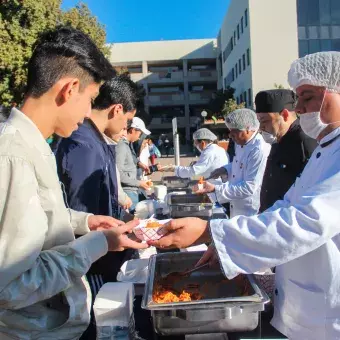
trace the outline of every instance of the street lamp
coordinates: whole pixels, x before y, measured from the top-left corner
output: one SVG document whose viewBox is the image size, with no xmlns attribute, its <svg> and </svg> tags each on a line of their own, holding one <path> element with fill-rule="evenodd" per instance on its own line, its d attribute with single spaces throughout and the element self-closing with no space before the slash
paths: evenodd
<svg viewBox="0 0 340 340">
<path fill-rule="evenodd" d="M 205 110 L 201 112 L 201 116 L 204 118 L 206 118 L 208 114 Z"/>
</svg>

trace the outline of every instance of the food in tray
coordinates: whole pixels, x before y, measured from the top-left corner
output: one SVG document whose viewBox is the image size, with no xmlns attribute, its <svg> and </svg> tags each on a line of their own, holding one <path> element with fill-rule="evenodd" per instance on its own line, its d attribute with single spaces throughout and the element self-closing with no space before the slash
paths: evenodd
<svg viewBox="0 0 340 340">
<path fill-rule="evenodd" d="M 200 300 L 204 297 L 198 293 L 200 292 L 191 292 L 184 290 L 180 291 L 182 292 L 177 292 L 169 287 L 165 287 L 157 286 L 156 287 L 153 294 L 153 301 L 157 303 L 168 303 L 177 302 L 196 301 Z"/>
<path fill-rule="evenodd" d="M 148 223 L 147 221 L 146 228 L 157 228 L 162 227 L 162 223 L 161 225 L 158 221 L 149 221 Z"/>
<path fill-rule="evenodd" d="M 198 184 L 204 184 L 205 183 L 204 178 L 205 177 L 200 177 L 198 181 Z"/>
<path fill-rule="evenodd" d="M 152 187 L 153 186 L 153 182 L 150 180 L 149 180 L 146 182 L 149 187 Z"/>
</svg>

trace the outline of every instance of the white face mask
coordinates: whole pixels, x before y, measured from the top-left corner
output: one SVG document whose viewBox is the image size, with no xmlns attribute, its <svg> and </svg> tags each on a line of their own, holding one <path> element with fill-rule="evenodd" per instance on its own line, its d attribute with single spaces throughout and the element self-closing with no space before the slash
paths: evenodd
<svg viewBox="0 0 340 340">
<path fill-rule="evenodd" d="M 266 143 L 270 144 L 271 145 L 277 143 L 277 137 L 272 134 L 265 131 L 262 131 L 262 136 Z"/>
<path fill-rule="evenodd" d="M 300 123 L 301 127 L 305 134 L 314 139 L 317 139 L 321 132 L 330 124 L 326 124 L 321 121 L 321 110 L 318 112 L 313 112 L 309 113 L 301 114 L 300 119 Z"/>
</svg>

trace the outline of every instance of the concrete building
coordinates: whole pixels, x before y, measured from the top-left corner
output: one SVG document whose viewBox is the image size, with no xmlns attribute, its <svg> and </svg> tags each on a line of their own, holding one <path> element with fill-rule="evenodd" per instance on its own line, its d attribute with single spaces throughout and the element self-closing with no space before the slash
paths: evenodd
<svg viewBox="0 0 340 340">
<path fill-rule="evenodd" d="M 230 4 L 217 39 L 218 51 L 218 88 L 230 86 L 236 89 L 235 96 L 238 102 L 245 102 L 248 107 L 252 107 L 255 95 L 261 90 L 273 88 L 277 84 L 287 88 L 287 73 L 292 61 L 307 54 L 321 51 L 340 50 L 340 0 L 231 0 Z"/>
<path fill-rule="evenodd" d="M 219 73 L 219 88 L 230 86 L 236 89 L 235 96 L 238 103 L 245 102 L 247 107 L 252 107 L 255 95 L 262 90 L 272 88 L 277 84 L 287 87 L 287 73 L 292 61 L 298 57 L 298 31 L 296 23 L 297 17 L 296 0 L 231 0 L 230 4 L 218 36 L 218 64 L 217 69 Z"/>
<path fill-rule="evenodd" d="M 217 88 L 216 53 L 216 39 L 200 39 L 198 40 L 160 41 L 151 42 L 119 43 L 110 45 L 111 51 L 111 61 L 114 66 L 127 67 L 133 80 L 143 85 L 147 93 L 146 102 L 146 109 L 153 117 L 150 128 L 154 134 L 169 133 L 171 130 L 171 119 L 178 116 L 178 127 L 182 141 L 190 140 L 193 132 L 201 121 L 201 113 Z"/>
</svg>

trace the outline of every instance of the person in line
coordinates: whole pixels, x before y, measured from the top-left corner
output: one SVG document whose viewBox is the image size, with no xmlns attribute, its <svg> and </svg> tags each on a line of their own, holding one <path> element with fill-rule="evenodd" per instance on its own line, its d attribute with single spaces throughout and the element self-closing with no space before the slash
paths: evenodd
<svg viewBox="0 0 340 340">
<path fill-rule="evenodd" d="M 196 131 L 193 135 L 194 145 L 196 149 L 200 152 L 200 156 L 198 160 L 188 167 L 180 166 L 172 166 L 164 168 L 168 171 L 174 171 L 176 176 L 183 178 L 191 178 L 195 176 L 201 176 L 207 179 L 211 175 L 213 171 L 219 168 L 228 164 L 229 160 L 227 155 L 224 149 L 213 143 L 218 137 L 208 129 L 203 128 Z"/>
<path fill-rule="evenodd" d="M 108 145 L 111 147 L 111 146 L 115 148 L 122 139 L 124 136 L 126 139 L 127 133 L 127 128 L 123 128 L 120 133 L 116 133 L 116 128 L 114 123 L 110 120 L 108 125 L 105 131 L 104 137 Z M 119 172 L 115 159 L 116 172 L 117 176 L 118 194 L 118 202 L 124 211 L 129 210 L 132 205 L 132 202 L 130 198 L 124 191 L 121 184 Z M 120 215 L 121 217 L 122 215 L 122 211 Z"/>
<path fill-rule="evenodd" d="M 340 52 L 318 52 L 294 61 L 288 74 L 288 80 L 290 85 L 298 95 L 298 101 L 295 110 L 300 117 L 300 125 L 305 134 L 318 141 L 318 145 L 301 175 L 283 198 L 261 214 L 253 216 L 238 216 L 230 220 L 219 219 L 208 222 L 192 218 L 177 220 L 166 227 L 167 235 L 157 242 L 149 243 L 166 249 L 170 247 L 185 248 L 194 243 L 208 242 L 212 240 L 213 244 L 205 254 L 200 263 L 214 261 L 217 256 L 224 273 L 230 280 L 241 273 L 253 273 L 266 268 L 276 267 L 276 272 L 273 326 L 291 340 L 327 340 L 340 338 L 340 299 L 340 239 L 339 232 L 340 208 Z"/>
<path fill-rule="evenodd" d="M 299 120 L 296 115 L 295 108 L 297 98 L 293 91 L 284 89 L 260 91 L 255 98 L 255 103 L 257 116 L 260 123 L 260 129 L 263 137 L 272 147 L 267 162 L 262 184 L 260 199 L 260 213 L 271 207 L 277 200 L 281 200 L 294 182 L 301 174 L 317 145 L 316 140 L 309 137 L 302 131 Z"/>
<path fill-rule="evenodd" d="M 9 119 L 0 126 L 0 241 L 1 245 L 0 268 L 0 340 L 19 339 L 62 339 L 69 340 L 79 338 L 90 322 L 91 293 L 84 275 L 93 263 L 110 251 L 119 251 L 128 248 L 145 248 L 145 245 L 133 241 L 126 236 L 138 222 L 122 225 L 111 216 L 92 215 L 66 208 L 63 197 L 63 192 L 57 176 L 55 158 L 45 139 L 55 133 L 62 137 L 69 137 L 91 113 L 91 103 L 99 92 L 100 83 L 114 77 L 114 71 L 110 63 L 86 34 L 69 27 L 59 27 L 40 36 L 28 65 L 27 87 L 23 104 L 20 108 L 13 108 Z M 75 240 L 74 233 L 82 236 Z"/>
<path fill-rule="evenodd" d="M 197 193 L 214 193 L 218 203 L 223 204 L 230 203 L 230 217 L 241 215 L 250 216 L 258 213 L 260 206 L 260 195 L 262 182 L 267 160 L 270 150 L 270 145 L 264 141 L 263 137 L 258 133 L 259 125 L 255 112 L 249 109 L 239 109 L 230 113 L 225 119 L 227 128 L 231 131 L 229 135 L 236 144 L 236 154 L 232 162 L 221 168 L 217 169 L 212 173 L 212 177 L 219 178 L 227 178 L 227 182 L 219 185 L 215 185 L 209 182 L 205 182 L 202 190 L 194 189 Z"/>
<path fill-rule="evenodd" d="M 138 161 L 137 156 L 131 144 L 139 139 L 142 133 L 146 135 L 150 135 L 152 133 L 146 129 L 144 122 L 138 117 L 134 117 L 128 126 L 127 133 L 127 137 L 122 139 L 117 146 L 116 154 L 116 158 L 117 166 L 119 171 L 121 182 L 123 188 L 125 193 L 129 196 L 132 202 L 132 206 L 130 208 L 130 212 L 134 212 L 136 204 L 140 201 L 139 196 L 139 189 L 150 190 L 150 183 L 147 181 L 137 179 L 137 171 Z"/>
<path fill-rule="evenodd" d="M 127 75 L 117 75 L 103 84 L 100 88 L 99 93 L 93 102 L 91 116 L 68 138 L 64 138 L 59 144 L 55 153 L 59 178 L 64 185 L 66 197 L 69 207 L 76 210 L 99 215 L 111 216 L 120 219 L 120 212 L 118 200 L 118 189 L 115 154 L 115 147 L 110 147 L 105 140 L 104 133 L 109 124 L 115 128 L 115 133 L 119 133 L 127 124 L 127 119 L 132 119 L 136 112 L 137 95 L 138 87 Z M 92 265 L 87 276 L 94 299 L 103 284 L 107 282 L 114 282 L 122 264 L 131 251 L 123 252 L 111 252 L 101 258 Z M 87 332 L 87 338 L 95 337 L 95 326 L 93 323 Z"/>
<path fill-rule="evenodd" d="M 149 137 L 148 142 L 150 157 L 150 161 L 151 165 L 156 165 L 156 160 L 157 158 L 161 158 L 161 153 L 160 151 L 155 144 L 154 144 L 152 139 L 150 138 Z"/>
</svg>

